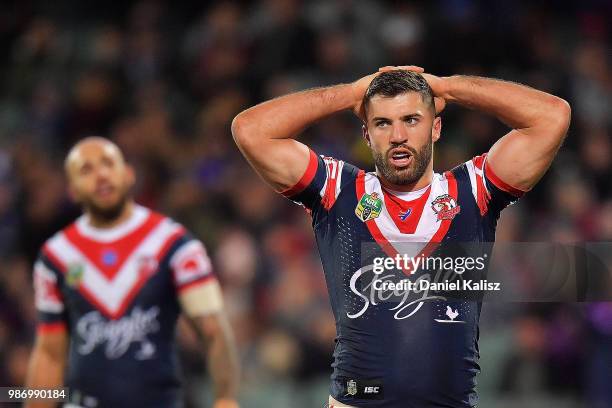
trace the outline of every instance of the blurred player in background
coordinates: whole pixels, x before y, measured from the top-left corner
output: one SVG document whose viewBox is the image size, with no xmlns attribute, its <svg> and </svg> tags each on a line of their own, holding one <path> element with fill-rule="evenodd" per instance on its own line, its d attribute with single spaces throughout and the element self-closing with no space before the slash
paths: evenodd
<svg viewBox="0 0 612 408">
<path fill-rule="evenodd" d="M 68 386 L 70 390 L 70 402 L 64 406 L 74 408 L 117 408 L 126 407 L 169 408 L 182 406 L 175 337 L 175 330 L 179 313 L 183 312 L 207 348 L 207 358 L 216 394 L 215 408 L 234 408 L 239 375 L 238 362 L 230 328 L 223 313 L 222 295 L 203 244 L 188 233 L 183 226 L 134 202 L 129 192 L 135 181 L 134 173 L 117 146 L 104 138 L 90 136 L 73 147 L 65 161 L 70 194 L 83 207 L 84 215 L 46 242 L 34 267 L 36 306 L 39 313 L 38 333 L 31 359 L 26 386 L 32 388 Z M 27 403 L 26 408 L 51 407 L 54 403 Z"/>
<path fill-rule="evenodd" d="M 495 228 L 501 211 L 535 185 L 549 167 L 566 134 L 570 119 L 569 105 L 560 98 L 519 84 L 486 78 L 463 76 L 439 77 L 424 73 L 420 67 L 390 67 L 352 83 L 294 93 L 260 104 L 239 114 L 232 124 L 233 136 L 242 152 L 258 173 L 279 192 L 307 208 L 310 214 L 325 273 L 337 330 L 329 406 L 404 408 L 441 407 L 474 407 L 478 400 L 475 388 L 478 371 L 478 325 L 481 303 L 439 300 L 416 303 L 413 309 L 393 307 L 387 302 L 376 303 L 358 290 L 357 282 L 364 272 L 362 243 L 377 243 L 389 258 L 401 252 L 398 243 L 411 243 L 419 249 L 409 255 L 415 257 L 454 242 L 492 243 L 495 239 Z M 488 153 L 478 156 L 443 174 L 433 172 L 433 145 L 441 137 L 441 118 L 437 115 L 447 103 L 455 103 L 493 115 L 513 129 L 492 146 Z M 377 172 L 368 173 L 340 160 L 319 156 L 295 138 L 308 126 L 325 117 L 351 108 L 363 121 L 363 135 L 373 154 Z"/>
</svg>

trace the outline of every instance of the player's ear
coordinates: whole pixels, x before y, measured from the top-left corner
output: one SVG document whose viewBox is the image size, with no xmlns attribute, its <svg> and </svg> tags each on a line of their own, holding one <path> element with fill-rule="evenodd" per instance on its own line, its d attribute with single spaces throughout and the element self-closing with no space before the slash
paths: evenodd
<svg viewBox="0 0 612 408">
<path fill-rule="evenodd" d="M 441 135 L 442 123 L 441 117 L 440 116 L 436 116 L 433 123 L 432 130 L 432 141 L 434 142 L 438 141 Z"/>
<path fill-rule="evenodd" d="M 370 147 L 371 147 L 370 135 L 365 124 L 363 125 L 362 126 L 362 134 L 369 148 Z"/>
</svg>

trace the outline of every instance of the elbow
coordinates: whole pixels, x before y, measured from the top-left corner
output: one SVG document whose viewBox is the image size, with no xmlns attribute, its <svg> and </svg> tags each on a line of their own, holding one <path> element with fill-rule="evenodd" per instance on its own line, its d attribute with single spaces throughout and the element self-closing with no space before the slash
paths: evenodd
<svg viewBox="0 0 612 408">
<path fill-rule="evenodd" d="M 208 342 L 214 341 L 214 339 L 222 338 L 224 334 L 224 324 L 223 317 L 219 314 L 215 314 L 199 318 L 199 325 L 201 333 L 205 341 Z"/>
<path fill-rule="evenodd" d="M 248 149 L 252 144 L 253 140 L 248 129 L 248 122 L 245 116 L 245 112 L 241 112 L 234 118 L 231 124 L 231 132 L 234 140 L 238 147 L 243 150 Z"/>
<path fill-rule="evenodd" d="M 243 132 L 244 125 L 244 121 L 243 116 L 244 116 L 244 112 L 242 112 L 237 115 L 236 115 L 232 121 L 231 126 L 231 131 L 233 138 L 237 143 L 240 137 L 240 136 Z"/>
<path fill-rule="evenodd" d="M 571 121 L 571 107 L 567 101 L 563 99 L 555 96 L 549 111 L 551 115 L 552 128 L 558 132 L 560 139 L 564 138 L 570 125 Z"/>
</svg>

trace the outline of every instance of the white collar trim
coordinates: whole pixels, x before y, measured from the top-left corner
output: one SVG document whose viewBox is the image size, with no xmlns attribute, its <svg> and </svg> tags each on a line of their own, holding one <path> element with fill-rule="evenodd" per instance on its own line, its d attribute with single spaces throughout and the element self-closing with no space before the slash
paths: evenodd
<svg viewBox="0 0 612 408">
<path fill-rule="evenodd" d="M 436 178 L 437 174 L 435 172 L 431 183 L 420 189 L 412 191 L 396 191 L 382 186 L 379 179 L 379 184 L 381 185 L 381 189 L 405 201 L 411 201 L 421 197 L 426 191 L 426 190 L 432 186 L 433 182 Z M 377 177 L 376 173 L 372 173 Z"/>
<path fill-rule="evenodd" d="M 110 242 L 121 238 L 130 233 L 143 224 L 147 219 L 150 213 L 148 209 L 139 205 L 134 204 L 130 218 L 119 225 L 109 228 L 100 228 L 92 226 L 89 221 L 89 217 L 85 214 L 78 218 L 76 222 L 76 227 L 80 234 L 95 241 L 104 242 Z"/>
</svg>

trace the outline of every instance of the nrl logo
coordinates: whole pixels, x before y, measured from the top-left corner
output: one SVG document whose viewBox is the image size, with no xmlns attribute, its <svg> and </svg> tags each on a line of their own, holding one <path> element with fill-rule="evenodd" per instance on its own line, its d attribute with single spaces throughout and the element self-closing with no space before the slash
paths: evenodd
<svg viewBox="0 0 612 408">
<path fill-rule="evenodd" d="M 352 380 L 347 381 L 347 395 L 349 395 L 353 396 L 357 394 L 357 384 L 354 380 L 350 379 Z"/>
<path fill-rule="evenodd" d="M 431 204 L 434 211 L 437 215 L 437 220 L 452 220 L 460 211 L 460 206 L 458 206 L 456 200 L 448 194 L 444 194 L 435 198 Z"/>
<path fill-rule="evenodd" d="M 356 215 L 363 223 L 371 219 L 377 218 L 380 214 L 382 210 L 382 201 L 379 197 L 378 193 L 374 192 L 370 194 L 365 193 L 361 198 L 355 210 Z"/>
<path fill-rule="evenodd" d="M 68 266 L 68 270 L 66 276 L 66 283 L 71 287 L 77 287 L 80 283 L 83 278 L 84 270 L 84 265 L 80 263 L 73 263 Z"/>
</svg>

